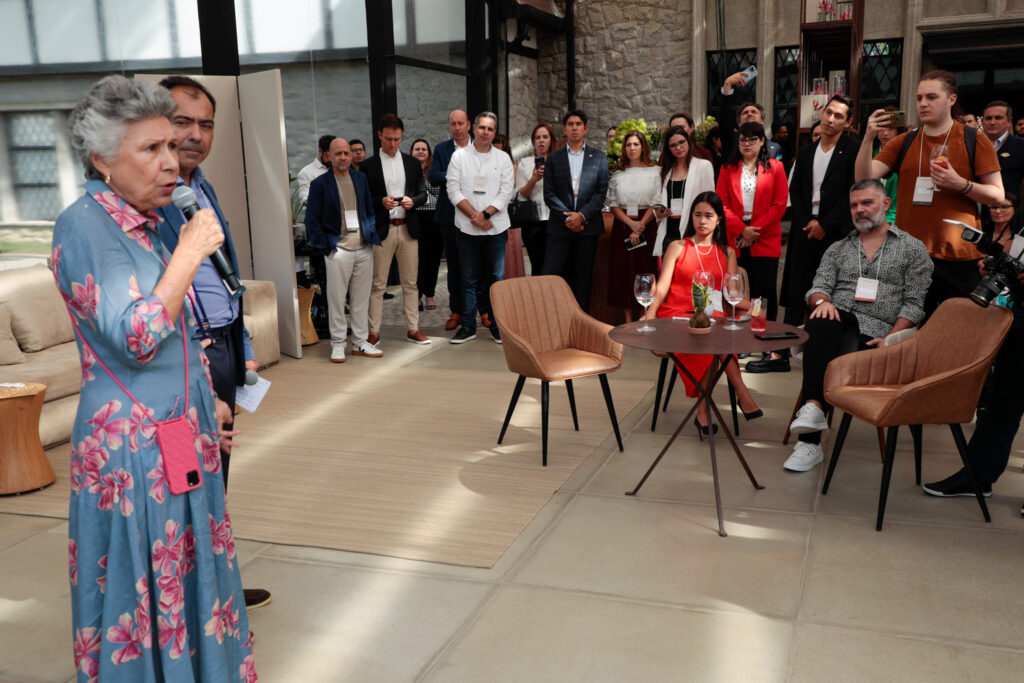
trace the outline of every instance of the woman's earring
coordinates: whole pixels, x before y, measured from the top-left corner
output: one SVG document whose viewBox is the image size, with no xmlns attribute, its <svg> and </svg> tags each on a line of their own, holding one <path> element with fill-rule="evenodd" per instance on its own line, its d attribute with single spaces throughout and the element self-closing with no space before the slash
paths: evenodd
<svg viewBox="0 0 1024 683">
<path fill-rule="evenodd" d="M 105 183 L 108 185 L 110 185 L 111 179 L 109 175 L 106 175 L 105 178 Z"/>
</svg>

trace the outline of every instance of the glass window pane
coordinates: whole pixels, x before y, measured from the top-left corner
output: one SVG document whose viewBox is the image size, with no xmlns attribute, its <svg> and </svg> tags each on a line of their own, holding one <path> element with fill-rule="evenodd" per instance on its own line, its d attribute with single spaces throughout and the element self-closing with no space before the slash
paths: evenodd
<svg viewBox="0 0 1024 683">
<path fill-rule="evenodd" d="M 53 150 L 21 150 L 12 153 L 13 178 L 16 185 L 29 184 L 56 184 L 57 178 L 57 170 L 56 155 Z"/>
<path fill-rule="evenodd" d="M 106 39 L 107 43 L 106 50 L 108 59 L 121 60 L 167 59 L 172 57 L 170 25 L 166 2 L 155 3 L 150 0 L 117 0 L 102 3 Z M 92 5 L 92 3 L 80 2 L 70 4 Z"/>
<path fill-rule="evenodd" d="M 332 41 L 327 47 L 340 48 L 358 48 L 367 46 L 366 29 L 366 16 L 364 0 L 331 0 L 330 5 Z"/>
<path fill-rule="evenodd" d="M 25 113 L 23 114 L 12 114 L 8 120 L 10 147 L 22 147 L 55 146 L 55 134 L 52 116 L 48 113 Z"/>
<path fill-rule="evenodd" d="M 24 2 L 0 2 L 0 26 L 3 26 L 3 40 L 0 40 L 0 64 L 12 65 L 17 64 L 28 64 L 32 61 L 26 12 Z"/>
<path fill-rule="evenodd" d="M 69 3 L 64 0 L 33 0 L 34 13 L 40 62 L 47 63 L 81 62 L 100 61 L 101 55 L 97 19 L 96 4 L 89 2 L 77 2 Z"/>
<path fill-rule="evenodd" d="M 54 221 L 63 209 L 58 190 L 56 186 L 49 187 L 15 187 L 15 196 L 18 208 L 18 213 L 20 220 L 39 220 Z"/>
<path fill-rule="evenodd" d="M 420 137 L 424 138 L 433 146 L 449 137 L 447 117 L 452 110 L 466 108 L 466 80 L 464 76 L 402 65 L 396 65 L 396 75 L 398 102 L 398 113 L 405 124 L 403 150 L 407 152 L 413 140 Z"/>
<path fill-rule="evenodd" d="M 410 25 L 414 29 L 400 40 L 397 26 L 395 33 L 396 54 L 457 66 L 465 66 L 465 0 L 396 0 L 394 7 L 396 23 L 398 23 L 400 7 L 403 14 L 402 29 Z"/>
</svg>

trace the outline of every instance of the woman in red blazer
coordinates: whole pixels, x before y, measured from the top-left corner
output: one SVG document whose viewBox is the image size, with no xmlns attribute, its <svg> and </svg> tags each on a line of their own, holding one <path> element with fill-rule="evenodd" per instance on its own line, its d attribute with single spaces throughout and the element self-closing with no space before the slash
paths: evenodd
<svg viewBox="0 0 1024 683">
<path fill-rule="evenodd" d="M 738 148 L 722 167 L 716 189 L 725 206 L 727 234 L 730 242 L 736 244 L 739 250 L 738 265 L 747 270 L 751 296 L 767 298 L 767 318 L 775 321 L 778 306 L 777 291 L 777 275 L 781 246 L 781 220 L 786 209 L 788 190 L 787 176 L 781 163 L 768 157 L 764 128 L 760 123 L 746 122 L 739 127 Z"/>
</svg>

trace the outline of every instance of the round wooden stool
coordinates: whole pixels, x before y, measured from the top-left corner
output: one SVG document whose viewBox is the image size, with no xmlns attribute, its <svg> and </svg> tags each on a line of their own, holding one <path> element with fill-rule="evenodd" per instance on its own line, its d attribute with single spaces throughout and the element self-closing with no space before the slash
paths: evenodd
<svg viewBox="0 0 1024 683">
<path fill-rule="evenodd" d="M 39 436 L 39 420 L 47 386 L 42 384 L 28 383 L 21 387 L 0 387 L 0 495 L 19 493 L 42 488 L 54 482 L 56 475 L 44 453 Z"/>
</svg>

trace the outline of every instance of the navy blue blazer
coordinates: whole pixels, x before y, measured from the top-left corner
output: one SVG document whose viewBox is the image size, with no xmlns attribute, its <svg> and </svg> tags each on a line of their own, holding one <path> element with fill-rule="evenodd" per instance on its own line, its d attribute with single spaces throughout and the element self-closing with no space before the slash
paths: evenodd
<svg viewBox="0 0 1024 683">
<path fill-rule="evenodd" d="M 329 170 L 312 181 L 307 201 L 305 220 L 307 239 L 312 246 L 325 254 L 330 253 L 340 240 L 342 215 L 341 202 L 334 173 Z M 358 211 L 362 235 L 367 242 L 379 246 L 381 242 L 375 230 L 375 220 L 369 186 L 366 176 L 356 169 L 349 170 L 357 197 Z"/>
<path fill-rule="evenodd" d="M 1011 134 L 1006 139 L 1001 147 L 997 150 L 997 154 L 1001 169 L 1001 174 L 1005 192 L 1012 193 L 1020 197 L 1021 185 L 1024 180 L 1024 139 Z"/>
<path fill-rule="evenodd" d="M 604 224 L 601 211 L 604 204 L 609 182 L 608 160 L 604 152 L 586 144 L 585 149 L 578 196 L 574 205 L 574 198 L 567 146 L 547 155 L 544 182 L 544 200 L 550 211 L 547 229 L 549 233 L 565 230 L 565 211 L 582 213 L 586 222 L 580 234 L 597 235 L 604 233 Z"/>
<path fill-rule="evenodd" d="M 186 222 L 182 211 L 172 204 L 163 207 L 159 207 L 154 210 L 163 220 L 159 225 L 161 240 L 168 251 L 173 253 L 178 243 L 181 228 Z M 237 387 L 244 384 L 246 348 L 248 344 L 248 333 L 243 324 L 243 301 L 240 297 L 238 301 L 239 309 L 238 316 L 233 322 L 229 337 L 235 348 L 236 366 L 235 371 Z M 199 185 L 211 204 L 225 237 L 223 245 L 228 254 L 236 272 L 238 272 L 238 262 L 229 226 L 212 186 L 205 178 Z"/>
<path fill-rule="evenodd" d="M 435 146 L 428 178 L 432 184 L 440 187 L 438 194 L 434 218 L 435 222 L 444 225 L 454 225 L 454 208 L 448 196 L 446 188 L 446 180 L 447 168 L 454 153 L 457 148 L 453 139 L 449 139 Z"/>
</svg>

